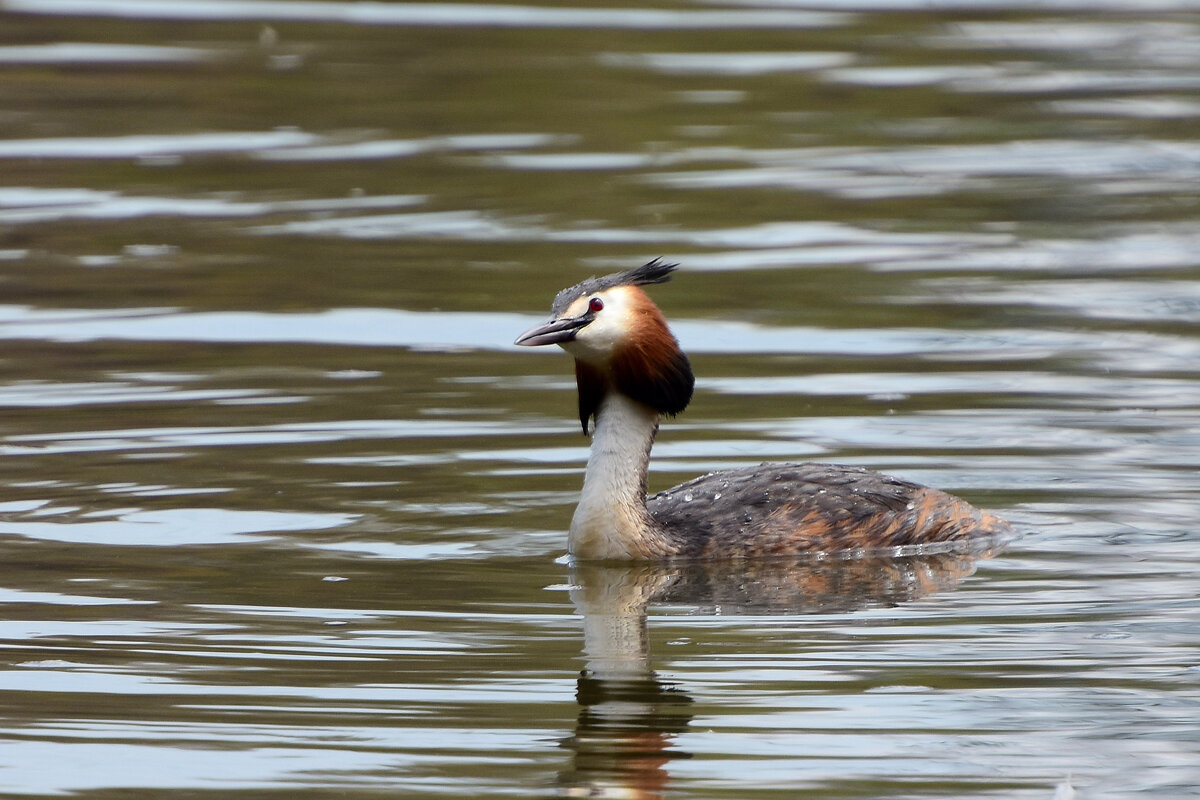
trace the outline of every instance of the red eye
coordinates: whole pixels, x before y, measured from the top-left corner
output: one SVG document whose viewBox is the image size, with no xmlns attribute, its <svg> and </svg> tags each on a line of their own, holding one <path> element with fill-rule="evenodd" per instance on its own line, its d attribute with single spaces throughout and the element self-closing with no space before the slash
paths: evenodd
<svg viewBox="0 0 1200 800">
<path fill-rule="evenodd" d="M 604 301 L 599 297 L 592 297 L 589 301 L 588 306 L 590 311 L 594 313 L 601 311 L 604 307 Z"/>
</svg>

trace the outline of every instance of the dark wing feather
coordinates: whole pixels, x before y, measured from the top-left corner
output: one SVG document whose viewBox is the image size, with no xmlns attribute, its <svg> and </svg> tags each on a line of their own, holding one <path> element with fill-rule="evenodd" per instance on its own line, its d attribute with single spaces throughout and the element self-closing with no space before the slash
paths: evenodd
<svg viewBox="0 0 1200 800">
<path fill-rule="evenodd" d="M 944 492 L 860 468 L 821 464 L 767 464 L 713 474 L 686 483 L 648 499 L 651 517 L 677 540 L 688 557 L 739 556 L 752 557 L 855 550 L 870 550 L 1012 534 L 1006 523 Z"/>
</svg>

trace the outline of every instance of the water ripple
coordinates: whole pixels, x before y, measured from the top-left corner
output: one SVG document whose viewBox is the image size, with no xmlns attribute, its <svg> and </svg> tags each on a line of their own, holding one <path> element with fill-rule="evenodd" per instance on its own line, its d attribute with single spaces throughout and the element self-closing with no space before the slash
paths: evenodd
<svg viewBox="0 0 1200 800">
<path fill-rule="evenodd" d="M 607 53 L 600 56 L 600 63 L 610 66 L 630 68 L 644 68 L 665 74 L 680 75 L 704 74 L 740 76 L 813 71 L 845 66 L 855 60 L 851 53 L 803 51 L 799 52 L 764 52 L 652 53 Z"/>
<path fill-rule="evenodd" d="M 316 135 L 294 130 L 283 129 L 274 131 L 213 133 L 147 134 L 106 137 L 74 137 L 24 140 L 8 139 L 0 141 L 0 159 L 50 158 L 89 159 L 140 158 L 212 153 L 249 153 L 277 148 L 311 145 L 321 140 Z"/>
<path fill-rule="evenodd" d="M 262 534 L 338 527 L 351 523 L 355 516 L 339 514 L 290 513 L 269 511 L 245 511 L 211 508 L 182 508 L 132 511 L 110 518 L 47 522 L 12 518 L 0 520 L 0 535 L 15 535 L 37 540 L 99 545 L 172 547 L 186 545 L 201 545 L 247 543 L 262 540 Z"/>
<path fill-rule="evenodd" d="M 933 290 L 931 297 L 953 297 L 955 302 L 992 306 L 998 304 L 1068 310 L 1075 317 L 1131 321 L 1152 324 L 1176 322 L 1200 323 L 1200 282 L 1193 280 L 1142 280 L 1136 283 L 1113 280 L 1042 280 L 1025 283 L 978 278 L 925 282 L 926 286 Z M 1190 266 L 1196 250 L 1180 253 L 1182 263 L 1174 262 L 1165 264 L 1154 256 L 1152 247 L 1139 266 Z M 1109 252 L 1108 258 L 1119 263 L 1122 254 Z M 1086 260 L 1092 270 L 1106 265 Z M 1089 249 L 1103 250 L 1093 244 Z"/>
<path fill-rule="evenodd" d="M 103 16 L 204 21 L 227 20 L 314 22 L 369 25 L 443 26 L 660 30 L 775 28 L 798 29 L 842 25 L 854 18 L 850 14 L 828 11 L 780 10 L 665 10 L 645 8 L 590 8 L 544 7 L 499 4 L 445 3 L 322 2 L 318 0 L 180 0 L 165 4 L 158 0 L 6 0 L 5 7 L 10 11 L 31 14 Z"/>
<path fill-rule="evenodd" d="M 477 797 L 621 794 L 969 797 L 1117 799 L 1187 795 L 1197 781 L 1197 466 L 1200 462 L 1197 91 L 1197 0 L 683 0 L 634 5 L 227 0 L 1 0 L 0 233 L 4 494 L 0 499 L 0 691 L 6 703 L 0 783 L 9 794 L 415 795 Z M 948 592 L 859 610 L 865 571 L 788 573 L 837 597 L 833 605 L 736 618 L 732 606 L 680 596 L 654 608 L 646 635 L 582 601 L 593 588 L 628 616 L 672 571 L 639 566 L 597 583 L 559 561 L 588 447 L 576 424 L 570 360 L 555 348 L 516 354 L 512 337 L 540 320 L 559 287 L 661 254 L 694 271 L 657 293 L 701 378 L 688 416 L 665 423 L 648 476 L 651 491 L 714 468 L 802 458 L 861 464 L 963 494 L 1032 533 Z M 615 656 L 646 675 L 650 692 L 610 695 L 594 674 Z M 742 563 L 730 576 L 739 592 L 761 594 L 760 571 Z M 915 586 L 936 581 L 928 565 L 895 576 Z"/>
<path fill-rule="evenodd" d="M 0 187 L 0 223 L 19 225 L 74 219 L 117 220 L 151 216 L 170 216 L 186 218 L 223 218 L 260 217 L 281 214 L 325 214 L 334 212 L 391 209 L 422 204 L 426 198 L 419 195 L 352 196 L 337 198 L 317 198 L 300 200 L 256 201 L 237 200 L 226 195 L 195 198 L 123 195 L 119 192 L 88 189 L 50 189 L 34 187 Z"/>
<path fill-rule="evenodd" d="M 1145 191 L 1149 182 L 1161 192 L 1173 187 L 1190 191 L 1200 179 L 1200 144 L 1131 138 L 1105 141 L 1061 140 L 1052 139 L 894 148 L 801 148 L 790 150 L 727 150 L 726 159 L 750 162 L 750 167 L 645 174 L 642 179 L 650 183 L 677 188 L 724 188 L 775 187 L 829 192 L 850 197 L 916 196 L 986 188 L 997 178 L 1039 176 L 1072 178 L 1113 187 L 1128 181 L 1139 191 Z"/>
<path fill-rule="evenodd" d="M 17 64 L 166 64 L 188 63 L 207 60 L 217 55 L 214 51 L 190 47 L 95 43 L 59 42 L 49 44 L 0 46 L 0 65 Z"/>
</svg>

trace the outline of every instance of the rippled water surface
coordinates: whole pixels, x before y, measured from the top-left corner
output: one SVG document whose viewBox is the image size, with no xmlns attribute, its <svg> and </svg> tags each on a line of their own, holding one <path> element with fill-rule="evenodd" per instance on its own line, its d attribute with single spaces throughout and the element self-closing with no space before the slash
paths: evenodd
<svg viewBox="0 0 1200 800">
<path fill-rule="evenodd" d="M 664 2 L 634 7 L 259 0 L 0 0 L 0 445 L 4 464 L 0 514 L 0 794 L 6 797 L 616 796 L 654 798 L 1189 798 L 1200 793 L 1200 4 L 1171 2 Z M 650 480 L 656 490 L 709 470 L 786 458 L 859 463 L 945 488 L 1011 519 L 1028 534 L 1001 553 L 692 568 L 573 568 L 560 557 L 585 458 L 568 358 L 509 344 L 545 314 L 558 288 L 657 256 L 682 263 L 677 280 L 653 290 L 699 373 L 693 406 L 661 432 Z"/>
</svg>

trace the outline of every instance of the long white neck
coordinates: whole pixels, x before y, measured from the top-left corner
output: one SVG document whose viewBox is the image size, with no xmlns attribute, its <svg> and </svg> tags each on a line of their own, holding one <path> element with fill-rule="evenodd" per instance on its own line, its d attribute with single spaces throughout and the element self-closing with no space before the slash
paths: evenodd
<svg viewBox="0 0 1200 800">
<path fill-rule="evenodd" d="M 655 410 L 616 391 L 609 391 L 599 407 L 582 493 L 571 524 L 567 547 L 574 557 L 582 559 L 633 560 L 661 558 L 672 554 L 673 550 L 655 530 L 646 507 L 646 478 L 651 448 L 658 428 L 659 415 Z"/>
</svg>

